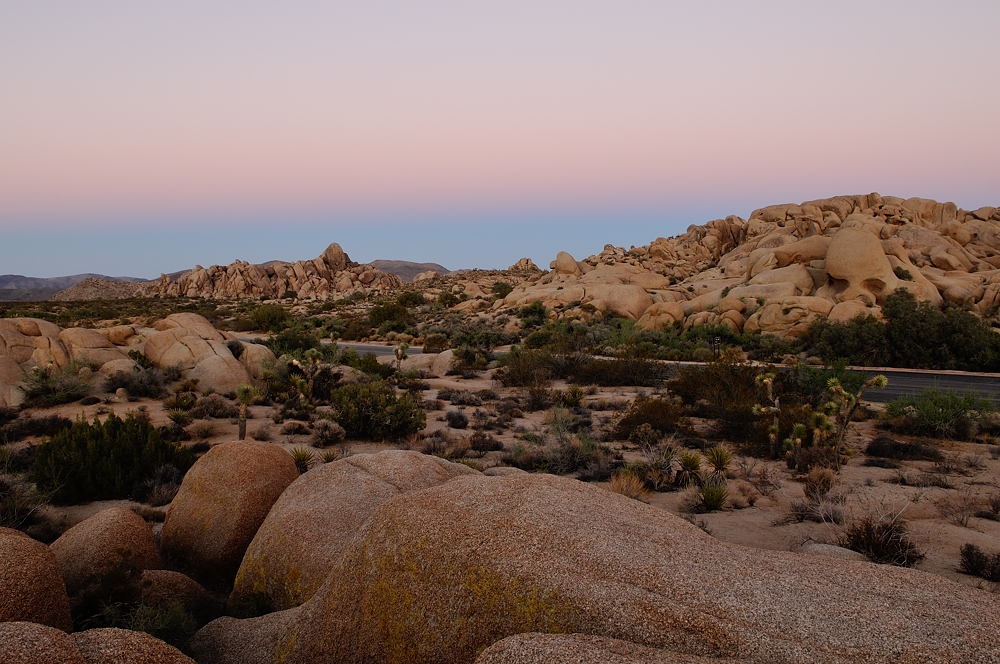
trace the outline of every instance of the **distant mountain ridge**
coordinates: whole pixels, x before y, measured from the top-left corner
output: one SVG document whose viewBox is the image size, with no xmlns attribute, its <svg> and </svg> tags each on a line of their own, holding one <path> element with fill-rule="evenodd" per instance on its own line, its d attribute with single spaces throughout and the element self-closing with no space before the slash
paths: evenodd
<svg viewBox="0 0 1000 664">
<path fill-rule="evenodd" d="M 10 274 L 0 276 L 0 289 L 47 289 L 60 290 L 69 288 L 89 278 L 95 278 L 112 281 L 133 282 L 142 282 L 148 280 L 134 277 L 114 277 L 91 273 L 47 278 L 30 277 Z"/>
<path fill-rule="evenodd" d="M 442 275 L 450 274 L 452 272 L 440 264 L 434 263 L 419 263 L 397 260 L 376 260 L 371 262 L 372 265 L 383 272 L 395 275 L 401 278 L 405 282 L 411 282 L 414 276 L 421 273 L 431 271 L 437 272 Z"/>
</svg>

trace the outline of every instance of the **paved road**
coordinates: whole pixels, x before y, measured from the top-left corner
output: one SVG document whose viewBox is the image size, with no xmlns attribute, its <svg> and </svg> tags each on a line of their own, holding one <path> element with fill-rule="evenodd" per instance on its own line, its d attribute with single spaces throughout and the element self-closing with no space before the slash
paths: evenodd
<svg viewBox="0 0 1000 664">
<path fill-rule="evenodd" d="M 966 391 L 973 392 L 989 397 L 1000 406 L 1000 374 L 981 374 L 958 372 L 943 372 L 881 368 L 856 369 L 870 375 L 881 374 L 886 375 L 889 380 L 888 386 L 882 390 L 869 389 L 865 395 L 866 400 L 874 402 L 886 402 L 901 396 L 917 395 L 925 389 L 932 387 L 960 392 Z M 392 356 L 394 346 L 345 342 L 337 342 L 339 347 L 349 347 L 354 349 L 361 355 L 372 353 L 378 356 Z M 411 356 L 422 353 L 422 347 L 414 346 L 406 351 Z M 684 362 L 676 364 L 701 364 Z"/>
</svg>

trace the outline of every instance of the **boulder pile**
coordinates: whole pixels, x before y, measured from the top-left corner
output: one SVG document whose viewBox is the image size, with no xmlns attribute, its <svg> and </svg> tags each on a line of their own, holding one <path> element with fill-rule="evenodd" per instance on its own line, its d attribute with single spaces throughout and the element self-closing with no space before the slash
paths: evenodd
<svg viewBox="0 0 1000 664">
<path fill-rule="evenodd" d="M 131 351 L 138 352 L 160 369 L 178 367 L 186 379 L 197 379 L 199 389 L 228 393 L 260 376 L 263 364 L 275 357 L 266 346 L 243 342 L 236 345 L 232 334 L 218 331 L 203 317 L 189 313 L 170 314 L 149 328 L 133 325 L 122 325 L 99 329 L 73 328 L 63 329 L 44 320 L 29 318 L 0 319 L 0 406 L 15 406 L 23 403 L 24 395 L 18 387 L 27 372 L 35 368 L 65 368 L 81 364 L 87 372 L 94 366 L 104 376 L 120 371 L 136 371 L 139 365 L 128 356 Z"/>
<path fill-rule="evenodd" d="M 238 260 L 226 266 L 196 267 L 174 280 L 163 274 L 159 280 L 142 285 L 135 293 L 139 296 L 176 296 L 210 298 L 254 298 L 258 297 L 279 298 L 291 290 L 299 297 L 325 299 L 375 290 L 389 290 L 401 287 L 403 283 L 399 277 L 384 273 L 372 265 L 353 263 L 338 243 L 332 243 L 318 258 L 290 263 L 278 261 L 264 265 L 257 265 Z"/>
<path fill-rule="evenodd" d="M 499 310 L 539 301 L 558 315 L 580 315 L 590 308 L 636 319 L 644 329 L 660 329 L 665 324 L 682 323 L 684 329 L 707 323 L 727 325 L 735 332 L 766 332 L 789 337 L 803 335 L 817 315 L 843 322 L 859 315 L 879 316 L 886 297 L 901 287 L 911 292 L 918 300 L 968 305 L 980 313 L 992 313 L 1000 304 L 1000 211 L 990 206 L 967 212 L 953 204 L 918 198 L 905 199 L 873 193 L 766 207 L 752 212 L 749 221 L 733 216 L 690 227 L 685 234 L 627 250 L 609 245 L 601 253 L 578 262 L 564 251 L 549 265 L 553 272 L 522 284 L 494 307 Z"/>
</svg>

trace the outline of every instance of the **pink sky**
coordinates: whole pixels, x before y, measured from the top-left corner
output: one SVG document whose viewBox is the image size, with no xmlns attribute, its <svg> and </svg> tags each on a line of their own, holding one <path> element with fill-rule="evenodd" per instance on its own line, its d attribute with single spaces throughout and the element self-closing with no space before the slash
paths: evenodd
<svg viewBox="0 0 1000 664">
<path fill-rule="evenodd" d="M 951 200 L 966 208 L 1000 203 L 1000 51 L 997 47 L 1000 2 L 576 2 L 423 3 L 11 2 L 0 3 L 0 229 L 27 231 L 37 225 L 142 224 L 306 215 L 395 215 L 398 221 L 460 211 L 704 208 L 723 200 L 744 216 L 757 205 L 868 191 Z"/>
</svg>

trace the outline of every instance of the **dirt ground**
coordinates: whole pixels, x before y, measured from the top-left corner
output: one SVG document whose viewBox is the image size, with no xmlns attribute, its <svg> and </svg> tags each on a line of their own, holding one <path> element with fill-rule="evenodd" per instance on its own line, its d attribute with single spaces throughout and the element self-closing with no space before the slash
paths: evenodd
<svg viewBox="0 0 1000 664">
<path fill-rule="evenodd" d="M 950 441 L 936 441 L 943 453 L 955 459 L 955 470 L 946 477 L 952 488 L 905 486 L 893 481 L 901 472 L 914 475 L 931 470 L 932 462 L 904 461 L 899 469 L 864 466 L 866 444 L 879 433 L 877 419 L 852 423 L 848 442 L 855 454 L 839 473 L 839 484 L 833 492 L 842 496 L 845 519 L 875 509 L 901 509 L 912 537 L 927 556 L 916 568 L 968 585 L 994 590 L 986 581 L 958 573 L 959 549 L 964 543 L 976 544 L 988 552 L 1000 551 L 1000 522 L 974 516 L 963 526 L 943 516 L 941 506 L 948 501 L 970 511 L 984 506 L 987 497 L 1000 492 L 1000 460 L 991 459 L 988 445 Z M 720 511 L 699 514 L 691 508 L 693 489 L 651 494 L 649 505 L 687 518 L 721 540 L 753 548 L 794 551 L 808 542 L 835 543 L 844 529 L 841 524 L 790 519 L 792 502 L 804 500 L 803 477 L 789 470 L 784 463 L 741 458 L 735 454 L 729 470 L 730 504 Z M 112 411 L 120 415 L 144 409 L 156 426 L 170 423 L 162 402 L 154 400 L 116 401 L 110 397 L 104 403 L 88 406 L 73 404 L 47 409 L 33 409 L 32 415 L 55 413 L 73 419 L 80 417 L 90 420 Z M 443 429 L 452 441 L 472 435 L 471 425 L 476 410 L 495 416 L 494 400 L 479 406 L 456 406 L 445 402 L 444 409 L 428 410 L 425 437 Z M 500 388 L 487 373 L 479 377 L 428 379 L 423 399 L 433 405 L 441 390 L 495 391 L 499 398 L 516 395 L 518 390 Z M 281 425 L 271 422 L 271 406 L 253 406 L 247 429 L 252 436 L 262 425 L 271 429 L 270 441 L 286 449 L 309 446 L 312 436 L 281 434 Z M 491 431 L 509 450 L 525 433 L 546 437 L 545 410 L 518 416 L 505 431 Z M 67 528 L 110 506 L 139 506 L 125 499 L 64 507 L 46 507 L 46 513 Z M 769 469 L 775 479 L 773 489 L 750 506 L 740 499 L 738 488 L 749 467 Z M 639 388 L 602 388 L 584 398 L 583 406 L 626 404 L 651 390 Z M 213 445 L 237 439 L 236 420 L 211 420 L 211 434 L 184 443 Z M 369 453 L 402 446 L 361 441 L 348 441 L 334 449 L 346 454 Z M 598 435 L 610 429 L 620 409 L 590 409 L 594 430 Z M 463 410 L 470 419 L 470 428 L 461 430 L 450 429 L 444 415 L 447 410 Z M 481 458 L 465 459 L 480 470 L 501 463 L 502 452 L 492 452 Z M 620 443 L 609 443 L 626 461 L 640 456 L 638 451 Z M 154 521 L 162 519 L 165 508 L 145 509 L 147 517 Z M 16 443 L 16 447 L 40 442 L 36 439 Z M 190 431 L 199 429 L 198 420 L 185 428 Z M 413 449 L 421 450 L 421 441 L 411 441 Z"/>
</svg>

